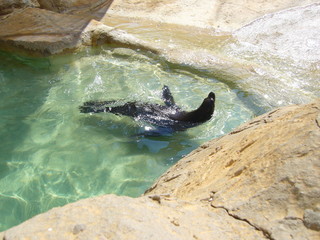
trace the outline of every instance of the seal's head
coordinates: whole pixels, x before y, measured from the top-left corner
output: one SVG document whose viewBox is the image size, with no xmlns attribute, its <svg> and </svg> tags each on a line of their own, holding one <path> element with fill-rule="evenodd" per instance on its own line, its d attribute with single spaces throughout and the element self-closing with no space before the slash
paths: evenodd
<svg viewBox="0 0 320 240">
<path fill-rule="evenodd" d="M 210 92 L 207 98 L 208 98 L 212 101 L 215 102 L 215 94 L 212 92 Z"/>
<path fill-rule="evenodd" d="M 196 118 L 198 122 L 203 122 L 208 120 L 212 117 L 215 107 L 215 94 L 212 92 L 211 91 L 205 99 L 204 99 L 202 103 L 198 109 L 193 112 L 197 114 L 196 115 L 195 120 Z"/>
<path fill-rule="evenodd" d="M 203 100 L 203 102 L 200 107 L 203 110 L 201 111 L 207 112 L 211 112 L 211 116 L 212 115 L 214 110 L 215 104 L 215 94 L 212 92 L 211 91 L 208 95 L 208 97 Z"/>
</svg>

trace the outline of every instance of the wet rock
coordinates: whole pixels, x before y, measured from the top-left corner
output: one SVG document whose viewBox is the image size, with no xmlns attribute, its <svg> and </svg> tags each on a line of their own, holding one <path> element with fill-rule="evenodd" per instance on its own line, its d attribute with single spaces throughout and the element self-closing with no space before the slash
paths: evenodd
<svg viewBox="0 0 320 240">
<path fill-rule="evenodd" d="M 229 57 L 233 56 L 240 62 L 245 63 L 252 66 L 252 73 L 248 77 L 240 79 L 237 83 L 238 87 L 250 92 L 256 98 L 255 102 L 260 102 L 266 106 L 277 107 L 287 104 L 298 104 L 307 103 L 313 101 L 319 97 L 318 90 L 318 83 L 320 71 L 320 31 L 319 27 L 320 19 L 320 3 L 317 3 L 301 7 L 297 7 L 266 15 L 239 29 L 233 32 L 233 36 L 236 40 L 233 43 L 226 45 L 225 52 L 229 53 Z M 269 87 L 268 95 L 263 92 L 267 83 Z"/>
<path fill-rule="evenodd" d="M 320 3 L 313 4 L 303 7 L 298 7 L 271 14 L 264 16 L 234 32 L 234 36 L 240 41 L 249 44 L 254 48 L 258 47 L 260 52 L 270 52 L 279 57 L 292 59 L 292 61 L 302 61 L 315 62 L 319 61 L 320 49 L 320 33 L 319 29 L 320 17 Z"/>
</svg>

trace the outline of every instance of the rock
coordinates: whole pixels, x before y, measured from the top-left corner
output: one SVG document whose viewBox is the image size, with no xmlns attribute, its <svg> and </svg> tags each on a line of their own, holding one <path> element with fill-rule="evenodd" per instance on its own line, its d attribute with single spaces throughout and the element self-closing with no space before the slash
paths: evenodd
<svg viewBox="0 0 320 240">
<path fill-rule="evenodd" d="M 112 0 L 73 0 L 69 1 L 57 0 L 38 0 L 39 3 L 41 8 L 52 11 L 60 13 L 68 13 L 77 14 L 82 13 L 82 14 L 89 11 L 94 11 L 98 8 L 102 8 L 109 7 L 112 2 Z"/>
<path fill-rule="evenodd" d="M 0 15 L 3 15 L 8 14 L 12 12 L 16 9 L 31 7 L 40 7 L 40 6 L 37 0 L 0 0 Z"/>
<path fill-rule="evenodd" d="M 306 227 L 311 229 L 313 230 L 320 231 L 320 211 L 314 211 L 310 209 L 306 209 L 304 213 L 304 216 L 303 220 Z"/>
<path fill-rule="evenodd" d="M 320 30 L 319 26 L 320 22 L 320 3 L 297 7 L 266 15 L 239 29 L 232 33 L 236 40 L 227 47 L 225 51 L 229 53 L 229 57 L 235 57 L 241 62 L 245 62 L 251 65 L 254 74 L 237 82 L 239 88 L 248 89 L 253 96 L 257 96 L 256 102 L 261 102 L 267 106 L 276 107 L 286 104 L 298 104 L 307 103 L 313 101 L 319 97 L 318 90 L 318 85 L 320 70 Z M 264 91 L 267 82 L 270 90 L 266 95 Z"/>
<path fill-rule="evenodd" d="M 304 1 L 280 0 L 269 1 L 253 0 L 249 1 L 245 0 L 196 0 L 147 0 L 143 1 L 139 0 L 133 0 L 129 1 L 125 0 L 115 0 L 111 6 L 108 12 L 111 16 L 112 15 L 151 20 L 158 22 L 170 23 L 194 26 L 204 28 L 212 28 L 219 29 L 223 31 L 232 31 L 237 29 L 266 14 L 297 6 L 302 6 L 313 3 L 318 2 L 317 0 L 302 0 Z"/>
<path fill-rule="evenodd" d="M 130 34 L 125 31 L 110 27 L 95 20 L 91 20 L 83 30 L 81 34 L 81 40 L 82 44 L 95 46 L 104 44 L 106 43 L 129 48 L 136 48 L 157 53 L 158 53 L 158 50 L 147 42 L 139 39 Z"/>
<path fill-rule="evenodd" d="M 136 0 L 132 1 L 118 0 L 113 1 L 109 0 L 96 0 L 92 1 L 84 0 L 61 1 L 45 0 L 0 0 L 0 12 L 7 13 L 17 8 L 22 8 L 23 10 L 15 11 L 9 16 L 4 16 L 0 26 L 0 48 L 3 50 L 23 50 L 29 53 L 37 53 L 41 55 L 46 55 L 55 54 L 76 49 L 82 45 L 82 35 L 87 33 L 82 32 L 92 20 L 98 21 L 107 23 L 110 19 L 123 16 L 176 24 L 189 25 L 202 28 L 220 29 L 224 31 L 229 31 L 234 30 L 265 14 L 289 7 L 296 6 L 300 6 L 309 3 L 318 2 L 314 0 L 305 0 L 297 2 L 276 0 L 271 3 L 258 1 L 245 1 L 241 4 L 235 0 L 221 1 L 202 0 L 198 1 L 188 0 L 179 0 L 171 1 L 165 0 L 157 1 L 153 0 L 141 1 Z M 130 46 L 136 48 L 150 49 L 150 43 L 145 46 L 139 43 L 136 47 L 137 38 L 121 33 L 120 30 L 113 32 L 120 41 L 122 47 L 125 41 L 125 46 Z M 94 43 L 109 43 L 108 41 L 104 42 L 105 35 L 103 30 L 101 37 L 97 37 L 98 41 L 91 41 Z M 165 53 L 173 49 L 167 48 L 160 53 Z M 308 44 L 315 45 L 314 40 L 310 40 Z M 218 60 L 213 63 L 217 65 L 222 65 Z M 240 12 L 244 14 L 231 14 L 234 12 Z M 127 35 L 125 39 L 121 39 L 123 35 Z M 153 49 L 158 48 L 152 43 Z M 231 65 L 238 70 L 234 63 Z M 196 28 L 189 31 L 198 31 Z M 23 9 L 29 7 L 34 9 Z M 208 55 L 206 52 L 200 54 Z M 190 57 L 194 53 L 191 51 Z M 95 31 L 98 35 L 99 30 Z M 222 69 L 229 66 L 223 66 Z"/>
<path fill-rule="evenodd" d="M 121 46 L 134 46 L 137 48 L 156 51 L 146 43 L 123 31 L 109 27 L 93 19 L 89 16 L 82 16 L 57 13 L 42 9 L 32 8 L 28 8 L 23 10 L 13 13 L 2 21 L 0 28 L 0 45 L 2 50 L 22 50 L 30 54 L 46 56 L 74 50 L 84 45 L 99 45 L 103 43 L 115 43 Z"/>
<path fill-rule="evenodd" d="M 293 61 L 297 61 L 316 62 L 320 60 L 320 33 L 319 29 L 320 19 L 320 3 L 313 4 L 303 7 L 298 7 L 267 15 L 260 18 L 234 32 L 234 36 L 240 41 L 251 45 L 253 47 L 259 47 L 259 52 L 271 53 L 283 58 L 289 58 Z"/>
<path fill-rule="evenodd" d="M 319 219 L 319 214 L 307 209 L 319 209 L 320 185 L 320 127 L 318 120 L 320 113 L 320 98 L 317 102 L 307 105 L 295 105 L 278 109 L 256 118 L 240 127 L 222 138 L 213 140 L 207 145 L 194 151 L 171 168 L 148 190 L 146 194 L 167 194 L 186 201 L 200 201 L 206 198 L 214 209 L 225 209 L 230 215 L 248 222 L 273 239 L 319 239 L 320 233 L 318 229 Z"/>
<path fill-rule="evenodd" d="M 79 233 L 84 231 L 86 229 L 86 225 L 84 224 L 76 224 L 73 229 L 73 233 L 74 235 L 79 234 Z"/>
<path fill-rule="evenodd" d="M 45 9 L 33 8 L 24 8 L 27 7 L 36 7 L 30 4 L 21 6 L 21 9 L 3 17 L 0 27 L 0 49 L 6 51 L 12 51 L 34 55 L 39 55 L 43 56 L 56 54 L 68 51 L 73 51 L 86 44 L 88 34 L 84 29 L 92 29 L 92 26 L 99 26 L 104 24 L 96 25 L 94 19 L 99 19 L 104 15 L 111 3 L 111 0 L 97 0 L 93 2 L 84 0 L 66 1 L 59 1 L 41 0 L 37 6 Z M 0 8 L 7 9 L 6 4 L 0 2 Z M 110 32 L 110 27 L 104 26 Z M 92 42 L 90 38 L 90 44 Z"/>
<path fill-rule="evenodd" d="M 151 199 L 147 197 L 143 197 L 135 199 L 127 197 L 122 197 L 111 195 L 104 196 L 82 200 L 62 207 L 53 209 L 43 214 L 37 216 L 18 226 L 12 228 L 2 233 L 2 239 L 10 240 L 15 239 L 56 239 L 134 239 L 148 240 L 179 239 L 191 240 L 198 239 L 250 239 L 254 240 L 259 239 L 265 239 L 262 233 L 245 222 L 241 221 L 229 216 L 223 209 L 208 209 L 208 207 L 198 204 L 190 203 L 165 197 L 161 197 L 161 204 L 157 201 Z"/>
<path fill-rule="evenodd" d="M 79 14 L 79 13 L 83 14 L 90 11 L 90 12 L 95 11 L 98 9 L 108 8 L 112 2 L 112 0 L 73 0 L 69 1 L 55 0 L 0 0 L 0 15 L 8 14 L 12 12 L 17 9 L 23 9 L 28 7 L 35 8 L 40 8 L 48 10 L 59 13 Z"/>
<path fill-rule="evenodd" d="M 59 53 L 68 49 L 77 47 L 80 43 L 80 36 L 83 29 L 87 24 L 88 20 L 81 17 L 56 13 L 42 9 L 28 8 L 21 11 L 14 12 L 1 22 L 0 29 L 0 44 L 2 49 L 22 49 L 31 53 L 39 53 L 42 55 L 49 55 Z"/>
</svg>

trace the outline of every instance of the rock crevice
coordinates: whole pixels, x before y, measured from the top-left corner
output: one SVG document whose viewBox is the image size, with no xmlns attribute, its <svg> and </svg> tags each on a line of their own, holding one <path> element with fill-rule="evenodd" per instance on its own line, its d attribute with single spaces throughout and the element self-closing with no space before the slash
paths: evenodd
<svg viewBox="0 0 320 240">
<path fill-rule="evenodd" d="M 271 237 L 270 233 L 266 230 L 251 223 L 249 220 L 241 218 L 238 216 L 234 214 L 230 213 L 230 212 L 226 207 L 220 206 L 215 206 L 211 204 L 211 208 L 212 207 L 216 209 L 224 209 L 229 216 L 235 219 L 246 223 L 251 226 L 258 231 L 262 232 L 265 237 L 270 240 L 275 240 L 275 239 Z"/>
</svg>

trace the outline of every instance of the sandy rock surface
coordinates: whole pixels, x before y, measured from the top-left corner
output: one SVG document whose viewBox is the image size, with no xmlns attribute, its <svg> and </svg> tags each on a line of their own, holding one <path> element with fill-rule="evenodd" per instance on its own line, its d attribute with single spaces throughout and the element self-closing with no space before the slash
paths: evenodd
<svg viewBox="0 0 320 240">
<path fill-rule="evenodd" d="M 134 46 L 142 48 L 148 48 L 148 44 L 123 31 L 115 29 L 93 19 L 91 14 L 83 15 L 58 13 L 44 9 L 30 8 L 26 8 L 9 15 L 1 21 L 0 30 L 0 42 L 2 50 L 22 51 L 32 55 L 37 55 L 46 56 L 60 53 L 76 49 L 84 45 L 100 45 L 104 43 L 110 43 L 114 42 L 121 46 Z"/>
<path fill-rule="evenodd" d="M 252 46 L 259 47 L 259 51 L 267 52 L 271 52 L 275 55 L 285 58 L 289 58 L 295 61 L 304 61 L 315 62 L 320 60 L 320 2 L 304 7 L 298 7 L 271 14 L 266 15 L 234 32 L 234 36 L 240 41 L 251 45 Z"/>
<path fill-rule="evenodd" d="M 8 14 L 12 12 L 17 9 L 25 8 L 29 7 L 36 8 L 40 7 L 40 5 L 38 1 L 36 0 L 0 0 L 0 15 L 3 15 Z"/>
<path fill-rule="evenodd" d="M 219 139 L 212 140 L 191 153 L 166 172 L 146 194 L 167 194 L 188 201 L 200 201 L 207 198 L 212 207 L 225 209 L 231 215 L 249 222 L 253 225 L 267 233 L 273 239 L 317 239 L 320 235 L 318 228 L 320 221 L 320 133 L 320 100 L 315 103 L 303 106 L 295 105 L 278 109 L 256 118 L 240 127 L 229 134 Z M 313 218 L 313 224 L 308 220 Z"/>
<path fill-rule="evenodd" d="M 229 216 L 225 211 L 220 209 L 214 210 L 209 209 L 205 206 L 172 199 L 164 197 L 160 200 L 154 196 L 154 200 L 148 197 L 143 197 L 135 199 L 127 197 L 122 197 L 111 195 L 82 200 L 72 204 L 67 205 L 63 207 L 54 209 L 31 219 L 25 223 L 2 233 L 2 239 L 0 234 L 0 239 L 12 240 L 15 239 L 57 239 L 61 240 L 68 239 L 106 239 L 110 240 L 122 239 L 159 240 L 168 239 L 172 240 L 177 239 L 191 240 L 198 239 L 265 239 L 262 233 L 246 223 Z"/>
<path fill-rule="evenodd" d="M 270 2 L 258 0 L 250 1 L 237 1 L 233 0 L 223 1 L 201 0 L 197 1 L 189 0 L 176 0 L 172 1 L 162 0 L 150 0 L 142 1 L 134 0 L 130 1 L 124 0 L 96 0 L 92 1 L 84 0 L 63 1 L 43 0 L 0 0 L 0 44 L 1 50 L 24 50 L 29 53 L 39 53 L 43 55 L 48 55 L 60 53 L 69 50 L 74 50 L 88 42 L 83 41 L 83 36 L 87 37 L 86 28 L 92 20 L 101 21 L 107 24 L 109 18 L 125 17 L 129 22 L 135 19 L 141 19 L 145 21 L 152 21 L 164 23 L 177 24 L 202 28 L 206 28 L 217 31 L 233 31 L 266 14 L 291 7 L 304 5 L 314 3 L 320 1 L 310 0 L 297 1 L 291 0 L 281 1 L 279 0 Z M 137 47 L 134 42 L 127 41 L 133 46 Z M 108 41 L 103 42 L 99 44 L 108 43 Z"/>
<path fill-rule="evenodd" d="M 257 18 L 266 14 L 278 11 L 284 9 L 296 6 L 302 6 L 313 3 L 318 2 L 314 0 L 305 0 L 301 1 L 295 0 L 275 0 L 271 1 L 253 0 L 249 1 L 245 0 L 170 0 L 147 0 L 143 1 L 137 0 L 115 0 L 111 6 L 108 14 L 137 18 L 144 18 L 159 22 L 173 23 L 178 24 L 195 26 L 203 28 L 213 28 L 225 31 L 233 31 L 247 24 Z"/>
</svg>

